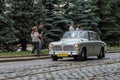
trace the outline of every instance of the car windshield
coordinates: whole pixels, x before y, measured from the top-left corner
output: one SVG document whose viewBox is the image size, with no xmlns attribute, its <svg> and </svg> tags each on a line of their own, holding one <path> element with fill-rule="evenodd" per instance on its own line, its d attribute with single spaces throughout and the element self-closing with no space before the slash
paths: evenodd
<svg viewBox="0 0 120 80">
<path fill-rule="evenodd" d="M 70 31 L 66 32 L 63 36 L 63 39 L 72 38 L 88 38 L 88 36 L 86 32 L 82 31 Z"/>
</svg>

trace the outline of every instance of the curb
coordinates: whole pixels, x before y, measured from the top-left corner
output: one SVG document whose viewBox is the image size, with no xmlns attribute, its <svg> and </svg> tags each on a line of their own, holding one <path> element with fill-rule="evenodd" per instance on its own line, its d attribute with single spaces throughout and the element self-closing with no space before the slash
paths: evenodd
<svg viewBox="0 0 120 80">
<path fill-rule="evenodd" d="M 9 56 L 3 57 L 5 56 L 0 56 L 0 58 L 12 58 L 25 57 L 37 57 L 37 55 L 27 55 L 23 56 Z M 48 55 L 41 55 L 44 56 L 50 56 Z"/>
<path fill-rule="evenodd" d="M 39 57 L 18 57 L 12 58 L 14 57 L 10 58 L 0 58 L 0 62 L 8 62 L 21 61 L 25 61 L 32 60 L 45 59 L 49 59 L 51 57 L 49 56 L 41 56 Z"/>
</svg>

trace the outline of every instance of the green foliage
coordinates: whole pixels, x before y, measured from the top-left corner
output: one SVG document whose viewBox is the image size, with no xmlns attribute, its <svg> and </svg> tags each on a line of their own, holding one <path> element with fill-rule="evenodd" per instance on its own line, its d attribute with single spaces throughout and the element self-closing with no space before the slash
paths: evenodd
<svg viewBox="0 0 120 80">
<path fill-rule="evenodd" d="M 0 57 L 16 57 L 23 56 L 27 56 L 32 55 L 30 51 L 27 51 L 23 52 L 0 52 Z"/>
<path fill-rule="evenodd" d="M 33 0 L 26 0 L 28 1 L 22 0 L 11 0 L 10 4 L 12 5 L 10 7 L 12 10 L 9 15 L 15 22 L 14 27 L 17 31 L 18 29 L 18 33 L 16 35 L 19 39 L 19 41 L 22 45 L 22 50 L 25 51 L 26 50 L 26 46 L 28 41 L 30 38 L 30 32 L 32 24 L 33 24 L 31 20 L 33 15 L 32 16 L 32 11 L 33 7 L 32 9 L 33 4 Z"/>
<path fill-rule="evenodd" d="M 68 21 L 65 17 L 64 14 L 61 14 L 57 12 L 60 11 L 59 4 L 60 0 L 55 1 L 57 2 L 51 1 L 52 2 L 46 1 L 46 3 L 44 3 L 45 8 L 46 12 L 45 11 L 46 16 L 43 20 L 44 24 L 44 44 L 45 42 L 44 46 L 47 47 L 49 43 L 49 42 L 59 40 L 60 38 L 67 29 L 68 27 L 67 28 Z M 57 6 L 52 6 L 55 5 Z"/>
<path fill-rule="evenodd" d="M 20 57 L 23 56 L 21 57 L 30 56 L 35 56 L 37 54 L 31 54 L 31 51 L 24 51 L 22 52 L 0 52 L 0 57 Z M 46 50 L 42 50 L 41 53 L 41 55 L 45 56 L 43 55 L 48 55 L 48 52 L 50 51 Z"/>
<path fill-rule="evenodd" d="M 10 16 L 9 18 L 8 15 L 5 13 L 9 10 L 5 10 L 7 9 L 5 5 L 4 6 L 4 1 L 0 0 L 0 7 L 1 5 L 0 12 L 0 29 L 1 27 L 0 32 L 0 46 L 4 44 L 4 43 L 8 44 L 16 41 L 16 38 L 15 33 L 17 32 L 13 26 L 14 22 L 11 18 L 10 20 Z"/>
<path fill-rule="evenodd" d="M 16 0 L 12 1 L 12 6 L 10 7 L 14 10 L 10 13 L 13 13 L 10 15 L 15 22 L 14 28 L 15 27 L 19 32 L 19 34 L 17 34 L 19 37 L 20 38 L 24 36 L 22 35 L 27 36 L 31 28 L 32 24 L 31 22 L 33 21 L 31 21 L 33 14 L 32 16 L 31 10 L 32 12 L 32 6 L 34 5 L 31 5 L 30 1 L 33 2 L 31 0 L 27 1 L 21 0 Z"/>
<path fill-rule="evenodd" d="M 107 51 L 119 51 L 120 49 L 120 47 L 118 46 L 107 46 Z"/>
<path fill-rule="evenodd" d="M 120 0 L 95 0 L 95 4 L 98 8 L 97 12 L 96 12 L 101 20 L 98 26 L 98 27 L 102 33 L 101 35 L 103 40 L 107 41 L 105 42 L 109 42 L 109 41 L 114 43 L 116 40 L 117 42 L 120 41 L 120 38 L 117 36 L 120 36 L 120 23 L 118 22 L 120 18 L 120 3 L 119 5 Z"/>
<path fill-rule="evenodd" d="M 103 40 L 109 43 L 109 41 L 112 41 L 112 43 L 115 43 L 120 41 L 119 35 L 120 37 L 120 21 L 119 23 L 120 17 L 120 0 L 0 0 L 0 27 L 1 25 L 0 34 L 0 44 L 5 43 L 3 42 L 10 43 L 16 40 L 16 35 L 20 40 L 27 41 L 31 41 L 30 37 L 31 29 L 34 26 L 38 26 L 41 21 L 43 22 L 44 26 L 44 43 L 45 49 L 49 42 L 59 40 L 59 39 L 63 34 L 63 33 L 69 29 L 69 24 L 72 19 L 74 21 L 76 25 L 79 24 L 85 29 L 90 29 L 95 31 L 99 33 L 102 39 Z M 7 3 L 7 7 L 6 5 Z"/>
</svg>

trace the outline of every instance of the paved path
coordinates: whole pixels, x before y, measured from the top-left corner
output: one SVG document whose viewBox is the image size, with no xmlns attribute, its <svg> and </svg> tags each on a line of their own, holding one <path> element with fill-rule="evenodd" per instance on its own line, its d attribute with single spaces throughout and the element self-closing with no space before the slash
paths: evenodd
<svg viewBox="0 0 120 80">
<path fill-rule="evenodd" d="M 112 54 L 107 54 L 105 59 L 100 60 L 96 59 L 96 57 L 89 58 L 89 60 L 85 61 L 74 61 L 74 60 L 70 58 L 62 60 L 60 60 L 55 62 L 50 59 L 38 60 L 27 61 L 15 62 L 0 63 L 0 80 L 120 80 L 120 53 L 113 54 L 111 53 Z"/>
</svg>

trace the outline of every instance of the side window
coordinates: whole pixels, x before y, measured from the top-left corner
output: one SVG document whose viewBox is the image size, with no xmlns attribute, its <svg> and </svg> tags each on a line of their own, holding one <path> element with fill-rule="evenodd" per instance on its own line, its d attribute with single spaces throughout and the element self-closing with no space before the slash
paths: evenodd
<svg viewBox="0 0 120 80">
<path fill-rule="evenodd" d="M 97 33 L 89 32 L 89 40 L 100 40 L 100 39 Z"/>
<path fill-rule="evenodd" d="M 88 39 L 88 33 L 86 32 L 81 32 L 77 33 L 77 35 L 78 38 L 83 38 Z"/>
<path fill-rule="evenodd" d="M 97 35 L 99 34 L 94 33 L 94 40 L 100 40 L 99 36 Z"/>
<path fill-rule="evenodd" d="M 88 34 L 89 34 L 89 40 L 94 40 L 93 35 L 90 31 Z"/>
<path fill-rule="evenodd" d="M 88 34 L 86 33 L 84 33 L 84 38 L 88 39 Z"/>
</svg>

